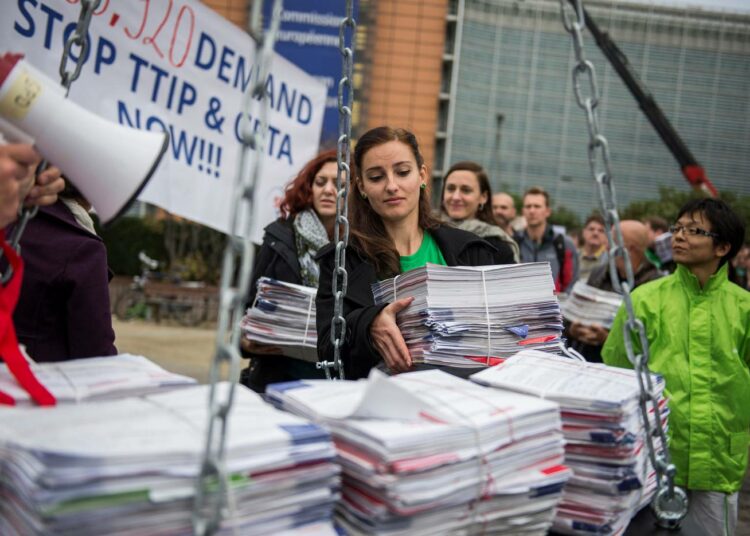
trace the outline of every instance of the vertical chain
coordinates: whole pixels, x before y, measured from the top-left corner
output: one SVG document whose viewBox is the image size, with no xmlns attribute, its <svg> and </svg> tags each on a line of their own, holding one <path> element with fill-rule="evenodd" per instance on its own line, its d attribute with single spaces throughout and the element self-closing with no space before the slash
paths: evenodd
<svg viewBox="0 0 750 536">
<path fill-rule="evenodd" d="M 215 355 L 210 369 L 209 416 L 206 431 L 205 447 L 199 476 L 196 482 L 193 516 L 193 532 L 198 535 L 212 534 L 219 530 L 222 518 L 226 515 L 229 487 L 225 459 L 229 415 L 232 408 L 235 386 L 239 379 L 240 361 L 240 320 L 243 314 L 253 265 L 254 247 L 250 239 L 254 190 L 256 183 L 261 175 L 266 133 L 268 129 L 266 85 L 282 9 L 282 0 L 273 0 L 272 16 L 267 33 L 262 31 L 261 9 L 262 1 L 256 0 L 253 5 L 249 32 L 256 42 L 257 79 L 244 95 L 240 126 L 241 148 L 235 181 L 230 220 L 230 229 L 224 254 L 220 292 L 220 306 Z M 228 366 L 226 389 L 219 389 L 221 370 Z M 260 128 L 253 128 L 251 117 L 259 117 Z M 249 113 L 254 106 L 260 108 L 256 114 Z M 237 271 L 238 258 L 241 266 Z"/>
<path fill-rule="evenodd" d="M 336 224 L 334 233 L 335 251 L 335 265 L 332 277 L 332 289 L 335 301 L 330 336 L 334 351 L 333 361 L 324 361 L 317 364 L 318 368 L 323 368 L 328 379 L 332 379 L 331 368 L 337 372 L 339 379 L 344 379 L 343 364 L 341 360 L 341 347 L 345 338 L 347 325 L 343 312 L 343 301 L 347 291 L 348 275 L 345 264 L 347 247 L 349 238 L 348 199 L 351 180 L 350 158 L 351 148 L 351 127 L 353 100 L 353 60 L 355 43 L 354 38 L 356 23 L 353 17 L 353 0 L 346 0 L 346 13 L 339 26 L 339 49 L 342 56 L 342 75 L 338 85 L 338 106 L 339 114 L 337 152 L 337 185 Z M 347 32 L 349 45 L 347 47 Z"/>
<path fill-rule="evenodd" d="M 101 0 L 81 0 L 81 6 L 78 20 L 75 28 L 64 44 L 59 67 L 59 72 L 61 79 L 61 84 L 65 89 L 65 99 L 69 94 L 71 85 L 80 75 L 81 70 L 87 56 L 90 44 L 87 36 L 93 12 L 98 8 Z M 10 245 L 14 250 L 18 251 L 20 241 L 29 221 L 36 216 L 39 206 L 23 207 L 19 218 L 8 241 Z M 78 47 L 78 55 L 72 70 L 66 69 L 70 55 L 74 46 Z M 13 270 L 9 265 L 0 280 L 4 284 L 12 278 Z M 36 169 L 37 176 L 45 170 L 49 164 L 45 158 Z M 3 255 L 0 251 L 0 259 Z"/>
<path fill-rule="evenodd" d="M 585 58 L 583 36 L 586 15 L 581 0 L 559 0 L 563 25 L 566 31 L 571 35 L 576 62 L 572 70 L 573 87 L 577 104 L 585 113 L 589 135 L 588 156 L 591 173 L 597 185 L 605 228 L 610 245 L 609 256 L 609 271 L 614 288 L 623 295 L 623 301 L 628 318 L 623 327 L 625 346 L 628 358 L 634 366 L 640 389 L 640 407 L 649 456 L 656 473 L 657 491 L 652 504 L 660 525 L 675 528 L 687 513 L 687 497 L 684 490 L 674 485 L 675 467 L 672 463 L 662 422 L 660 409 L 654 394 L 652 380 L 648 367 L 649 347 L 643 323 L 636 318 L 630 293 L 634 286 L 634 275 L 628 252 L 623 241 L 612 173 L 608 141 L 599 128 L 598 108 L 600 97 L 593 63 Z M 620 283 L 616 262 L 617 256 L 622 259 L 626 272 L 626 281 Z M 642 352 L 636 353 L 633 343 L 633 337 L 638 337 Z M 660 454 L 655 451 L 654 436 L 659 438 L 662 448 Z M 649 410 L 653 411 L 654 418 L 653 427 L 649 418 Z"/>
</svg>

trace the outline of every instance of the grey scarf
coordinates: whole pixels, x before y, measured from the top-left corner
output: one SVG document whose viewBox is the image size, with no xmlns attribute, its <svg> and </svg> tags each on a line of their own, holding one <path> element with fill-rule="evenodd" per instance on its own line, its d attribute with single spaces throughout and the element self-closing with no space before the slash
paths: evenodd
<svg viewBox="0 0 750 536">
<path fill-rule="evenodd" d="M 308 209 L 297 214 L 293 224 L 295 232 L 295 241 L 301 272 L 302 284 L 311 287 L 317 287 L 319 278 L 319 267 L 314 258 L 320 248 L 329 243 L 329 238 L 326 230 L 313 209 Z"/>
<path fill-rule="evenodd" d="M 512 249 L 515 262 L 520 262 L 520 253 L 518 245 L 514 239 L 500 227 L 496 225 L 489 224 L 476 218 L 472 218 L 464 220 L 453 220 L 447 216 L 447 214 L 441 212 L 441 219 L 457 228 L 473 233 L 482 238 L 495 237 L 509 245 Z"/>
</svg>

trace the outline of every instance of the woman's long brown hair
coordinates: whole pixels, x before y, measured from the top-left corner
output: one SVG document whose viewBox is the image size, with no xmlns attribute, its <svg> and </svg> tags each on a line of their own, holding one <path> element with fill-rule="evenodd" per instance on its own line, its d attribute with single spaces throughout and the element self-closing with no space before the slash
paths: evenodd
<svg viewBox="0 0 750 536">
<path fill-rule="evenodd" d="M 361 172 L 364 155 L 372 148 L 393 141 L 398 141 L 407 145 L 414 156 L 418 170 L 424 165 L 424 160 L 420 152 L 418 143 L 414 134 L 404 129 L 383 126 L 372 129 L 359 138 L 354 151 L 354 160 L 356 171 L 355 185 L 350 194 L 351 243 L 366 259 L 373 264 L 380 279 L 391 277 L 401 272 L 400 258 L 393 241 L 387 233 L 381 217 L 373 210 L 368 200 L 363 198 L 356 186 L 361 184 L 362 179 Z M 424 230 L 433 229 L 440 224 L 431 214 L 431 208 L 426 189 L 420 189 L 419 200 L 419 227 Z"/>
</svg>

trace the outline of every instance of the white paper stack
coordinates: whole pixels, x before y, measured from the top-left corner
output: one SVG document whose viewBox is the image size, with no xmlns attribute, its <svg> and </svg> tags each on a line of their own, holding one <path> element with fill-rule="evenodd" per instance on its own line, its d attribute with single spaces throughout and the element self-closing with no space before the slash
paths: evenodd
<svg viewBox="0 0 750 536">
<path fill-rule="evenodd" d="M 122 354 L 114 356 L 80 359 L 56 363 L 46 363 L 32 364 L 31 367 L 38 380 L 46 387 L 59 403 L 75 403 L 84 401 L 112 399 L 158 392 L 170 388 L 184 387 L 196 384 L 196 379 L 169 372 L 142 356 Z M 4 363 L 0 363 L 0 392 L 8 395 L 14 399 L 17 406 L 28 406 L 32 405 L 29 395 L 16 381 Z"/>
<path fill-rule="evenodd" d="M 563 315 L 566 320 L 587 325 L 598 324 L 610 330 L 623 296 L 617 293 L 601 290 L 589 285 L 582 281 L 577 281 L 569 296 L 561 305 Z"/>
<path fill-rule="evenodd" d="M 560 403 L 566 447 L 565 464 L 573 470 L 574 474 L 564 491 L 553 529 L 565 534 L 620 534 L 640 508 L 649 503 L 655 489 L 655 473 L 649 460 L 639 403 L 640 392 L 635 371 L 572 360 L 541 352 L 524 350 L 497 366 L 472 375 L 471 379 L 481 384 L 538 396 Z M 652 374 L 654 389 L 661 411 L 663 424 L 666 430 L 667 410 L 663 377 Z M 662 447 L 658 439 L 654 438 L 655 446 L 659 452 Z"/>
<path fill-rule="evenodd" d="M 248 309 L 241 322 L 241 326 L 244 337 L 254 342 L 267 353 L 283 355 L 311 362 L 317 362 L 317 341 L 315 300 L 317 289 L 280 281 L 262 276 L 257 283 L 257 295 L 252 307 Z"/>
<path fill-rule="evenodd" d="M 523 348 L 546 349 L 552 351 L 557 348 L 563 325 L 550 268 L 548 263 L 530 263 L 524 264 L 475 267 L 448 267 L 431 264 L 402 274 L 396 277 L 373 284 L 373 293 L 376 304 L 388 303 L 412 295 L 415 299 L 409 307 L 397 315 L 397 321 L 414 362 L 457 367 L 479 367 L 496 363 L 498 358 L 508 357 Z"/>
<path fill-rule="evenodd" d="M 286 409 L 319 421 L 331 430 L 343 470 L 342 500 L 336 507 L 336 521 L 350 534 L 418 535 L 491 533 L 514 534 L 545 534 L 551 524 L 563 485 L 571 473 L 562 463 L 564 453 L 557 403 L 512 393 L 487 389 L 437 370 L 422 371 L 388 377 L 374 369 L 369 378 L 358 382 L 309 380 L 271 385 L 266 392 L 272 401 Z"/>
<path fill-rule="evenodd" d="M 195 481 L 201 464 L 207 420 L 208 386 L 196 386 L 161 394 L 90 404 L 66 405 L 53 408 L 15 408 L 0 410 L 0 534 L 25 536 L 47 534 L 78 536 L 88 534 L 127 535 L 157 535 L 190 534 Z M 222 524 L 223 533 L 252 534 L 278 534 L 296 527 L 308 527 L 312 534 L 332 534 L 330 517 L 339 489 L 339 467 L 333 463 L 335 451 L 328 431 L 303 419 L 275 409 L 254 393 L 238 385 L 229 422 L 226 449 L 226 465 L 230 481 L 229 516 Z"/>
</svg>

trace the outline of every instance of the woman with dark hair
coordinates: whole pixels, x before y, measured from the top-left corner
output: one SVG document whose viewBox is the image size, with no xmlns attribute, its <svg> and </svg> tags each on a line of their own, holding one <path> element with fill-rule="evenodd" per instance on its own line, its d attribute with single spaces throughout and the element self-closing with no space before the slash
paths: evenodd
<svg viewBox="0 0 750 536">
<path fill-rule="evenodd" d="M 367 132 L 359 139 L 354 152 L 355 171 L 351 190 L 349 211 L 351 221 L 350 242 L 345 254 L 348 285 L 342 313 L 346 320 L 346 330 L 341 353 L 346 379 L 365 378 L 373 367 L 382 365 L 394 373 L 413 370 L 413 363 L 396 321 L 396 314 L 412 303 L 412 298 L 404 298 L 387 305 L 375 305 L 371 289 L 372 283 L 430 263 L 468 266 L 491 265 L 496 263 L 497 250 L 487 242 L 471 233 L 442 224 L 433 217 L 426 190 L 428 174 L 415 136 L 406 130 L 388 127 L 378 127 Z M 334 301 L 332 290 L 335 245 L 331 244 L 319 253 L 321 273 L 316 305 L 317 311 L 318 355 L 320 360 L 331 360 L 333 347 L 330 339 Z"/>
<path fill-rule="evenodd" d="M 489 180 L 486 172 L 482 166 L 472 161 L 462 161 L 454 164 L 448 171 L 443 181 L 442 199 L 440 212 L 443 220 L 459 228 L 473 233 L 485 239 L 498 249 L 500 253 L 497 264 L 515 263 L 519 261 L 519 249 L 516 241 L 500 227 L 493 214 L 491 203 L 492 193 Z"/>
<path fill-rule="evenodd" d="M 257 256 L 251 281 L 248 303 L 252 304 L 256 296 L 258 279 L 263 276 L 286 282 L 313 287 L 318 287 L 319 269 L 315 257 L 318 251 L 332 240 L 336 213 L 336 197 L 337 159 L 335 149 L 322 152 L 305 165 L 294 180 L 287 186 L 285 196 L 280 206 L 281 217 L 266 227 L 263 241 Z M 267 384 L 298 379 L 324 377 L 314 364 L 280 355 L 268 355 L 268 348 L 260 347 L 243 338 L 242 343 L 243 355 L 250 358 L 250 364 L 242 373 L 241 382 L 257 392 L 264 392 Z"/>
</svg>

